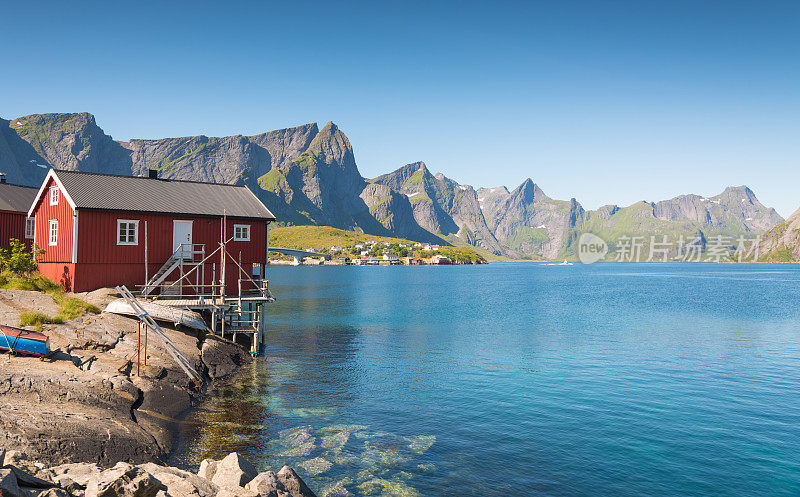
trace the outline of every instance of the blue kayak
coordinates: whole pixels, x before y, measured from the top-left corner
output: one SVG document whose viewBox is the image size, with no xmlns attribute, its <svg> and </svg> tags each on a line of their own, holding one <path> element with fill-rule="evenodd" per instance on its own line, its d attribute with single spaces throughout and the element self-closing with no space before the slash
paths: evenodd
<svg viewBox="0 0 800 497">
<path fill-rule="evenodd" d="M 37 356 L 44 356 L 50 352 L 50 346 L 49 339 L 46 335 L 37 332 L 0 325 L 0 351 Z"/>
</svg>

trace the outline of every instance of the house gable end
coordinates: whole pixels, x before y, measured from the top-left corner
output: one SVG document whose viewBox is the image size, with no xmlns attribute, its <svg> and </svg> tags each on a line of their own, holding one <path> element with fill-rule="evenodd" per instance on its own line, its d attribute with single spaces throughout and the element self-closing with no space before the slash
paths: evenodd
<svg viewBox="0 0 800 497">
<path fill-rule="evenodd" d="M 55 169 L 50 169 L 38 191 L 28 212 L 29 217 L 34 215 L 34 212 L 46 193 L 49 195 L 49 189 L 54 183 L 59 189 L 59 197 L 64 197 L 74 212 L 76 209 L 76 205 L 61 181 L 58 177 Z"/>
</svg>

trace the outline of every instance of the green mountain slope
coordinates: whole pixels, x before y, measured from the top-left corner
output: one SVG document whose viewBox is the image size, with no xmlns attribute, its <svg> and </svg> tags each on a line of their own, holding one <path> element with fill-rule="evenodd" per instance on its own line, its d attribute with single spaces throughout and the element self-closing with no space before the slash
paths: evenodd
<svg viewBox="0 0 800 497">
<path fill-rule="evenodd" d="M 760 260 L 767 262 L 800 262 L 800 209 L 789 217 L 786 221 L 775 226 L 763 234 L 759 246 L 759 252 Z"/>
</svg>

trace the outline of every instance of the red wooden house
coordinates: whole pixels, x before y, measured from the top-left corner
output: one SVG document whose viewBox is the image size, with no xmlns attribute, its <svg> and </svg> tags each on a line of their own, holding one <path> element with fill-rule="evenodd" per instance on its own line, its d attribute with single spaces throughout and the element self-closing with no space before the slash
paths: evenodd
<svg viewBox="0 0 800 497">
<path fill-rule="evenodd" d="M 5 183 L 5 176 L 0 173 L 0 247 L 7 247 L 11 239 L 15 239 L 25 242 L 29 245 L 33 243 L 34 235 L 34 220 L 28 218 L 28 213 L 38 189 Z"/>
<path fill-rule="evenodd" d="M 268 223 L 276 219 L 257 197 L 245 186 L 158 179 L 153 170 L 148 177 L 133 177 L 69 171 L 50 170 L 28 212 L 35 220 L 35 242 L 45 252 L 39 260 L 39 271 L 71 291 L 77 292 L 124 284 L 134 289 L 177 259 L 182 260 L 186 257 L 180 247 L 192 247 L 193 253 L 202 247 L 204 257 L 209 254 L 202 271 L 198 270 L 189 278 L 193 284 L 208 285 L 220 281 L 222 276 L 220 251 L 213 257 L 213 252 L 224 241 L 230 269 L 226 272 L 225 287 L 234 291 L 242 278 L 240 267 L 252 274 L 254 268 L 263 268 L 267 257 Z M 169 279 L 172 270 L 163 277 Z"/>
</svg>

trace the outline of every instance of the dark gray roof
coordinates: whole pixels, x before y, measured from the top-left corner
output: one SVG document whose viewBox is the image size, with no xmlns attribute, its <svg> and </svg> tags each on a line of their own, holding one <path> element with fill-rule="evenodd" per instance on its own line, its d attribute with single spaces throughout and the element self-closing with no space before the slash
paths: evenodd
<svg viewBox="0 0 800 497">
<path fill-rule="evenodd" d="M 4 183 L 0 183 L 0 210 L 8 211 L 25 212 L 27 213 L 31 206 L 37 193 L 38 189 L 34 188 L 15 185 Z"/>
<path fill-rule="evenodd" d="M 59 170 L 55 173 L 77 208 L 122 211 L 130 211 L 196 215 L 223 216 L 275 220 L 274 216 L 246 186 L 171 180 L 153 179 L 145 177 L 122 176 Z"/>
</svg>

